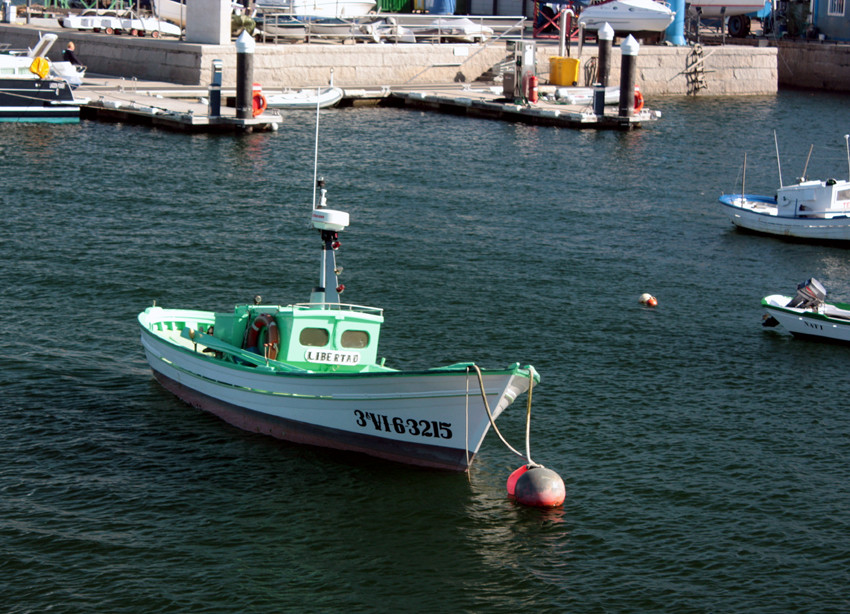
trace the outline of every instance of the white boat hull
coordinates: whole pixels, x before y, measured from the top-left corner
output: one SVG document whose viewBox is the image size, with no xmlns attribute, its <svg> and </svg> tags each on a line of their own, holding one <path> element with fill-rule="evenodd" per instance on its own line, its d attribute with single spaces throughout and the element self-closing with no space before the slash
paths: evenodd
<svg viewBox="0 0 850 614">
<path fill-rule="evenodd" d="M 344 95 L 344 91 L 340 88 L 328 87 L 319 91 L 311 89 L 307 89 L 290 92 L 286 92 L 279 94 L 270 94 L 266 96 L 267 104 L 267 108 L 272 109 L 311 109 L 332 107 L 338 104 Z"/>
<path fill-rule="evenodd" d="M 663 32 L 672 22 L 675 15 L 667 6 L 652 0 L 613 0 L 615 1 L 590 6 L 581 11 L 579 15 L 579 22 L 588 30 L 597 30 L 607 23 L 617 32 Z"/>
<path fill-rule="evenodd" d="M 816 311 L 787 307 L 792 297 L 780 295 L 772 295 L 762 299 L 762 305 L 770 316 L 776 319 L 782 327 L 795 336 L 844 343 L 850 343 L 850 319 L 843 317 L 835 317 L 827 315 L 832 305 L 825 303 L 821 311 Z"/>
<path fill-rule="evenodd" d="M 758 12 L 765 8 L 765 3 L 751 0 L 695 0 L 689 2 L 689 11 L 695 14 L 698 8 L 701 17 L 716 18 L 725 15 L 726 17 L 742 15 Z"/>
<path fill-rule="evenodd" d="M 276 10 L 300 17 L 321 17 L 326 18 L 339 17 L 344 18 L 364 16 L 374 12 L 376 8 L 376 2 L 369 0 L 262 0 L 257 3 L 258 8 L 265 10 Z"/>
<path fill-rule="evenodd" d="M 850 218 L 845 215 L 837 215 L 830 217 L 779 216 L 775 199 L 750 195 L 732 194 L 721 196 L 720 201 L 733 224 L 742 228 L 772 235 L 808 239 L 814 239 L 838 241 L 850 241 Z"/>
<path fill-rule="evenodd" d="M 175 321 L 175 313 L 186 326 L 198 325 L 206 312 L 152 309 L 140 314 L 141 339 L 148 361 L 157 379 L 164 387 L 189 404 L 212 413 L 240 428 L 294 442 L 363 453 L 380 458 L 422 466 L 461 471 L 467 470 L 490 426 L 475 372 L 462 367 L 413 372 L 344 373 L 288 373 L 266 368 L 222 363 L 179 339 L 179 333 L 156 331 L 156 322 L 167 320 L 156 314 L 168 314 L 167 321 Z M 528 388 L 528 372 L 513 368 L 484 372 L 484 387 L 494 418 Z"/>
</svg>

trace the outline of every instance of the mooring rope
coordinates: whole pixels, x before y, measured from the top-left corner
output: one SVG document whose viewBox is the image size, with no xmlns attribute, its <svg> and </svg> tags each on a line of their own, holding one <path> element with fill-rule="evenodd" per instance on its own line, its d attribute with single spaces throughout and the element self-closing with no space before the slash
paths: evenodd
<svg viewBox="0 0 850 614">
<path fill-rule="evenodd" d="M 530 453 L 530 431 L 531 409 L 532 392 L 534 383 L 534 376 L 532 371 L 529 372 L 529 386 L 527 398 L 526 439 L 526 454 L 523 454 L 510 445 L 497 427 L 488 402 L 484 386 L 483 377 L 480 368 L 476 365 L 472 363 L 472 367 L 476 372 L 483 401 L 491 426 L 505 446 L 512 452 L 526 461 L 529 467 L 544 467 L 532 461 Z M 467 372 L 469 371 L 469 367 L 467 367 Z"/>
</svg>

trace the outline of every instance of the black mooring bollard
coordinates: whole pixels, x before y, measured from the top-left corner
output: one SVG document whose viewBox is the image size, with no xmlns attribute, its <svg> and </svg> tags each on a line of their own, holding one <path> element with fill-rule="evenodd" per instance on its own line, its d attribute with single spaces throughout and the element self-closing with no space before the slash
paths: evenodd
<svg viewBox="0 0 850 614">
<path fill-rule="evenodd" d="M 621 60 L 620 93 L 618 113 L 618 117 L 631 117 L 634 113 L 635 89 L 636 65 L 639 45 L 631 34 L 620 45 L 622 55 Z"/>
<path fill-rule="evenodd" d="M 237 62 L 236 78 L 237 82 L 236 95 L 236 118 L 241 119 L 251 119 L 253 115 L 253 57 L 255 46 L 255 40 L 244 30 L 236 40 Z"/>
<path fill-rule="evenodd" d="M 614 29 L 606 22 L 598 31 L 598 77 L 597 81 L 604 87 L 609 85 L 609 81 L 611 62 L 611 53 L 614 35 Z"/>
</svg>

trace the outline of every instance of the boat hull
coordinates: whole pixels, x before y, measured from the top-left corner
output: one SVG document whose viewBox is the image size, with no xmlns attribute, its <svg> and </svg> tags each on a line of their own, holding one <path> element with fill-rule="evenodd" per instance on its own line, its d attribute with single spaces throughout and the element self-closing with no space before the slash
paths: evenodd
<svg viewBox="0 0 850 614">
<path fill-rule="evenodd" d="M 165 321 L 147 311 L 140 315 L 141 339 L 148 361 L 158 382 L 186 403 L 212 413 L 239 428 L 293 442 L 364 453 L 376 457 L 419 466 L 459 471 L 467 470 L 490 426 L 475 372 L 462 366 L 411 372 L 390 371 L 354 373 L 300 371 L 292 372 L 228 363 L 205 354 L 201 348 L 181 345 L 173 332 L 178 324 L 195 327 L 202 312 L 167 310 Z M 494 419 L 528 387 L 530 371 L 516 365 L 503 370 L 484 370 L 484 388 Z M 158 331 L 159 323 L 167 321 L 164 332 Z"/>
<path fill-rule="evenodd" d="M 778 216 L 777 211 L 776 200 L 770 197 L 747 194 L 731 194 L 721 196 L 719 200 L 724 206 L 724 210 L 734 225 L 749 230 L 772 235 L 805 239 L 815 239 L 835 241 L 850 241 L 850 217 L 842 215 L 831 217 L 796 217 Z"/>
<path fill-rule="evenodd" d="M 765 6 L 764 2 L 759 3 L 752 0 L 693 0 L 688 3 L 690 11 L 696 14 L 698 8 L 701 17 L 706 18 L 712 18 L 724 15 L 728 17 L 732 16 L 745 15 L 758 12 L 764 10 Z"/>
<path fill-rule="evenodd" d="M 201 392 L 174 380 L 154 370 L 155 379 L 167 390 L 189 405 L 209 412 L 228 423 L 243 430 L 266 435 L 288 442 L 359 453 L 395 462 L 440 469 L 464 471 L 475 457 L 470 451 L 468 458 L 463 450 L 421 443 L 399 442 L 363 433 L 356 433 L 342 429 L 316 425 L 288 419 L 282 416 L 256 411 L 229 403 Z"/>
<path fill-rule="evenodd" d="M 365 16 L 375 11 L 376 3 L 371 0 L 262 0 L 256 4 L 267 11 L 278 10 L 299 17 L 358 17 Z"/>
<path fill-rule="evenodd" d="M 340 88 L 330 87 L 317 92 L 316 90 L 303 90 L 292 92 L 285 92 L 281 94 L 271 94 L 267 95 L 267 108 L 272 109 L 308 109 L 327 108 L 335 106 L 340 102 L 344 95 L 344 91 Z"/>
<path fill-rule="evenodd" d="M 616 0 L 590 6 L 579 12 L 579 22 L 588 30 L 598 30 L 606 23 L 617 32 L 663 32 L 672 22 L 675 15 L 667 6 L 660 3 L 648 0 Z"/>
<path fill-rule="evenodd" d="M 810 310 L 785 307 L 791 301 L 791 297 L 780 295 L 772 295 L 762 299 L 762 306 L 783 328 L 796 337 L 814 339 L 836 343 L 850 344 L 850 319 L 835 317 Z M 831 307 L 836 305 L 850 314 L 850 305 L 835 304 L 826 306 Z"/>
<path fill-rule="evenodd" d="M 0 78 L 0 122 L 42 122 L 65 123 L 79 122 L 80 113 L 79 102 L 75 100 L 70 86 L 64 79 L 56 78 L 39 79 L 17 78 Z"/>
</svg>

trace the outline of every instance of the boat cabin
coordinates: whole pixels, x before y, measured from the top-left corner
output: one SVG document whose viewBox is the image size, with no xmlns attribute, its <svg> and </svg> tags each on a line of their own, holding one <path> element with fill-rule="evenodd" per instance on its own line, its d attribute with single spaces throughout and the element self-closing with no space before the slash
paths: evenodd
<svg viewBox="0 0 850 614">
<path fill-rule="evenodd" d="M 815 180 L 806 181 L 793 185 L 780 188 L 777 195 L 777 212 L 779 216 L 797 217 L 830 218 L 847 216 L 850 212 L 850 182 L 830 179 L 826 181 Z"/>
<path fill-rule="evenodd" d="M 273 306 L 240 305 L 231 313 L 215 313 L 214 336 L 230 344 L 296 367 L 312 371 L 327 372 L 364 372 L 377 365 L 377 351 L 383 315 L 381 309 L 340 303 L 305 303 L 283 307 Z"/>
</svg>

